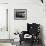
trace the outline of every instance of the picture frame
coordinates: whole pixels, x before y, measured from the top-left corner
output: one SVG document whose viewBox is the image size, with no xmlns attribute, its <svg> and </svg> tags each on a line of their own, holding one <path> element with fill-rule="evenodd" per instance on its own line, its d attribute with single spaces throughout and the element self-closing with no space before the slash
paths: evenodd
<svg viewBox="0 0 46 46">
<path fill-rule="evenodd" d="M 14 20 L 26 20 L 27 18 L 27 9 L 14 9 Z"/>
</svg>

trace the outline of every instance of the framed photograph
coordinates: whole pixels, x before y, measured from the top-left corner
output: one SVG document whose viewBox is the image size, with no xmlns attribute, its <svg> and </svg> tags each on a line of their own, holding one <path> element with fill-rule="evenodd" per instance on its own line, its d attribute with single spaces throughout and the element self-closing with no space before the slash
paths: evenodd
<svg viewBox="0 0 46 46">
<path fill-rule="evenodd" d="M 27 18 L 27 10 L 25 9 L 14 9 L 14 20 L 26 20 Z"/>
</svg>

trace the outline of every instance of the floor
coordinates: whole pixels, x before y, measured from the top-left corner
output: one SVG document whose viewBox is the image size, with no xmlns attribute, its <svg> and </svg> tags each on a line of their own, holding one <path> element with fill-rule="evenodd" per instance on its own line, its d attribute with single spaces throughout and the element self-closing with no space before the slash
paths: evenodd
<svg viewBox="0 0 46 46">
<path fill-rule="evenodd" d="M 10 43 L 0 43 L 0 46 L 12 46 L 12 44 Z"/>
<path fill-rule="evenodd" d="M 22 44 L 18 46 L 31 46 L 29 43 L 22 42 Z M 40 44 L 39 44 L 34 44 L 33 46 L 44 46 Z"/>
<path fill-rule="evenodd" d="M 27 43 L 23 41 L 21 44 L 21 45 L 17 43 L 17 45 L 18 46 L 31 46 L 30 43 Z M 0 46 L 17 46 L 15 45 L 10 44 L 12 43 L 0 43 Z M 33 46 L 43 46 L 41 44 L 39 45 L 35 44 L 37 45 L 34 44 Z"/>
</svg>

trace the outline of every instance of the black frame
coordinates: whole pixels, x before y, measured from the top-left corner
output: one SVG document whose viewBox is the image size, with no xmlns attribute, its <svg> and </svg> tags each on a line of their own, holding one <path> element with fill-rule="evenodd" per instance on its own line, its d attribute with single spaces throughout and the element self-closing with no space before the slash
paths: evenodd
<svg viewBox="0 0 46 46">
<path fill-rule="evenodd" d="M 27 18 L 27 9 L 14 9 L 14 20 L 26 20 Z"/>
</svg>

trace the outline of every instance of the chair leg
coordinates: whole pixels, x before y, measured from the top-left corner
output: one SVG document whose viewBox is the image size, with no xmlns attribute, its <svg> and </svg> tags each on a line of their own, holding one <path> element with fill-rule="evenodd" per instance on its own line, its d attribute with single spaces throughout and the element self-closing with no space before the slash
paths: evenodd
<svg viewBox="0 0 46 46">
<path fill-rule="evenodd" d="M 32 38 L 31 43 L 31 45 L 29 46 L 33 46 L 34 42 Z"/>
<path fill-rule="evenodd" d="M 20 44 L 21 46 L 21 42 L 20 40 Z"/>
<path fill-rule="evenodd" d="M 33 46 L 34 42 L 32 42 L 30 46 Z"/>
</svg>

